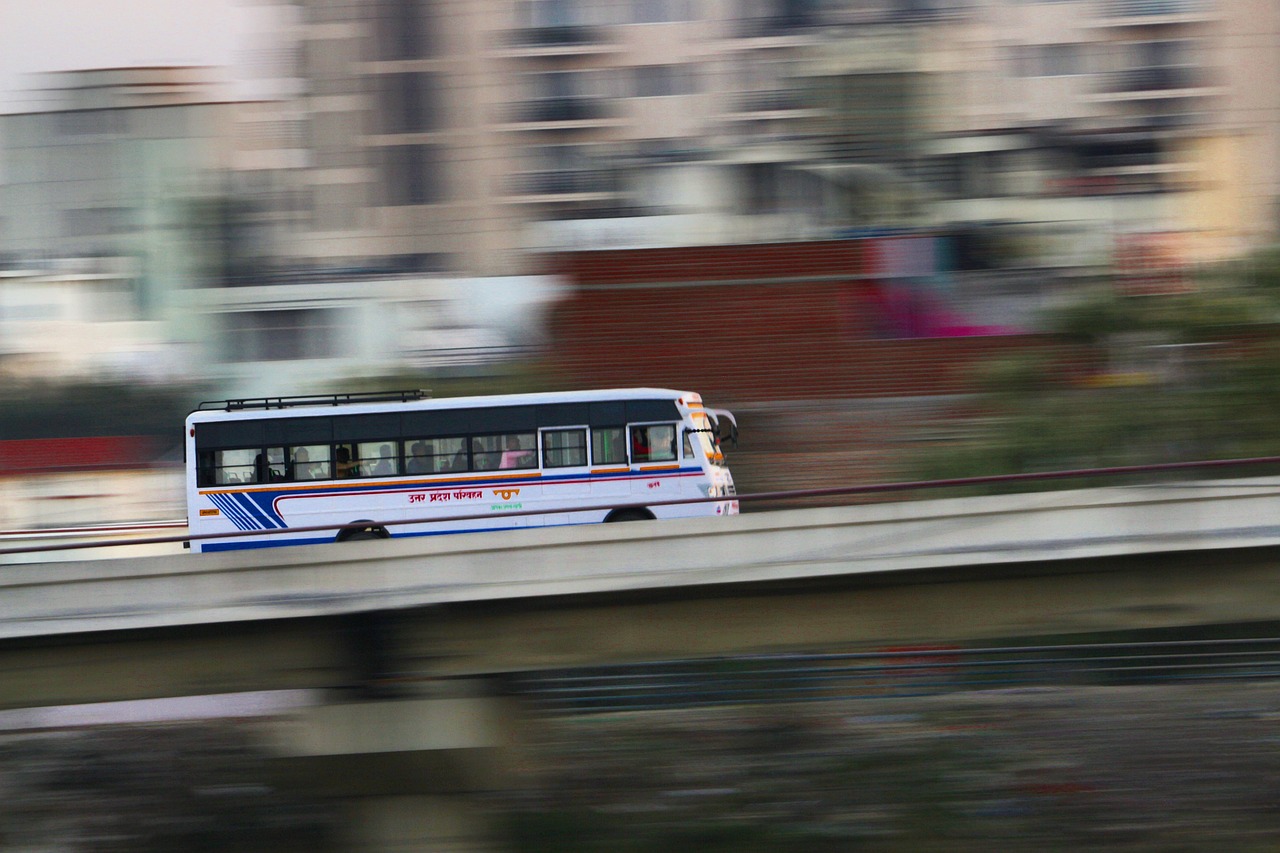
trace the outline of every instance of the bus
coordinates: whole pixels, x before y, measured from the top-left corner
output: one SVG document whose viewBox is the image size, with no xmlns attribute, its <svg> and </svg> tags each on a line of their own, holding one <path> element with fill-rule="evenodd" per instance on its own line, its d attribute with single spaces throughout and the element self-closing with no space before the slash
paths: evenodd
<svg viewBox="0 0 1280 853">
<path fill-rule="evenodd" d="M 737 423 L 730 412 L 705 407 L 698 393 L 661 389 L 630 389 L 431 399 L 424 391 L 229 400 L 203 403 L 185 419 L 185 473 L 190 549 L 197 552 L 615 521 L 738 514 L 736 491 L 721 448 L 721 439 L 737 439 Z M 670 501 L 723 498 L 668 505 Z"/>
</svg>

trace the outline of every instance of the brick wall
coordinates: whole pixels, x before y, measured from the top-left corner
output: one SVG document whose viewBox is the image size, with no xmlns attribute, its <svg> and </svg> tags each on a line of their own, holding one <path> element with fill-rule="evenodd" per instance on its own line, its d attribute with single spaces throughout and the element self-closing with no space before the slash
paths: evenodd
<svg viewBox="0 0 1280 853">
<path fill-rule="evenodd" d="M 896 338 L 885 325 L 884 296 L 889 283 L 861 276 L 865 241 L 834 242 L 570 253 L 551 259 L 551 269 L 571 281 L 574 293 L 556 309 L 551 322 L 552 364 L 578 387 L 653 385 L 701 391 L 706 397 L 737 402 L 958 394 L 973 390 L 972 365 L 994 354 L 1047 345 L 1035 336 Z"/>
</svg>

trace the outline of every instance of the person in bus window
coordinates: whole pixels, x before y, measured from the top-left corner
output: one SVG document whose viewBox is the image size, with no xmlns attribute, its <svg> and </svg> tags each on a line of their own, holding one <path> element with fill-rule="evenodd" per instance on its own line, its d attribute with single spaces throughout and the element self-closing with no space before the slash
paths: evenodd
<svg viewBox="0 0 1280 853">
<path fill-rule="evenodd" d="M 350 449 L 345 446 L 338 446 L 336 453 L 336 476 L 339 478 L 349 478 L 359 476 L 359 471 L 358 464 L 352 461 Z"/>
<path fill-rule="evenodd" d="M 533 460 L 533 454 L 531 450 L 522 448 L 518 437 L 513 435 L 507 437 L 507 449 L 503 452 L 499 468 L 506 469 L 530 467 Z"/>
<path fill-rule="evenodd" d="M 372 472 L 373 476 L 389 476 L 395 474 L 395 464 L 393 458 L 393 447 L 389 444 L 382 444 L 379 450 L 380 457 L 374 466 Z"/>
<path fill-rule="evenodd" d="M 417 441 L 412 444 L 411 449 L 411 455 L 406 464 L 406 472 L 410 474 L 416 474 L 429 473 L 429 464 L 426 457 L 426 444 L 422 441 Z"/>
<path fill-rule="evenodd" d="M 319 475 L 319 471 L 318 466 L 310 463 L 308 451 L 304 448 L 298 448 L 294 453 L 293 464 L 295 480 L 308 480 L 317 479 Z"/>
<path fill-rule="evenodd" d="M 649 442 L 648 428 L 641 427 L 639 428 L 633 428 L 631 432 L 632 442 L 632 460 L 637 462 L 648 461 L 651 454 L 651 450 Z"/>
</svg>

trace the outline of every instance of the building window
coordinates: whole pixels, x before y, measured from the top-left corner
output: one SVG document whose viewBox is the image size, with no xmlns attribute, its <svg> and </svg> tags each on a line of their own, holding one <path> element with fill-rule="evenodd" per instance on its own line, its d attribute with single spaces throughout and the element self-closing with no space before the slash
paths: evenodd
<svg viewBox="0 0 1280 853">
<path fill-rule="evenodd" d="M 1080 66 L 1078 45 L 1072 44 L 1050 44 L 1042 46 L 1041 61 L 1041 72 L 1043 76 L 1066 76 L 1080 74 Z"/>
<path fill-rule="evenodd" d="M 132 231 L 133 212 L 130 208 L 116 207 L 100 207 L 68 210 L 62 212 L 64 236 L 72 238 L 122 234 Z"/>
<path fill-rule="evenodd" d="M 697 90 L 695 73 L 689 67 L 682 65 L 646 65 L 636 67 L 635 87 L 636 97 L 659 97 L 692 94 Z"/>
<path fill-rule="evenodd" d="M 441 110 L 437 75 L 425 72 L 382 74 L 382 126 L 385 133 L 422 133 L 437 130 L 441 126 L 440 116 Z"/>
<path fill-rule="evenodd" d="M 67 112 L 59 113 L 57 119 L 57 129 L 62 134 L 70 136 L 122 134 L 128 131 L 128 112 L 120 109 L 104 109 Z"/>
<path fill-rule="evenodd" d="M 225 324 L 228 360 L 234 362 L 275 361 L 333 357 L 338 329 L 334 311 L 322 310 L 293 310 L 237 312 L 226 315 Z"/>
<path fill-rule="evenodd" d="M 441 173 L 442 159 L 439 146 L 427 145 L 401 145 L 384 148 L 384 183 L 387 193 L 387 203 L 392 206 L 419 205 L 438 203 L 444 198 Z"/>
<path fill-rule="evenodd" d="M 421 0 L 382 0 L 379 11 L 380 15 L 378 31 L 378 58 L 385 60 L 396 60 L 426 58 L 432 54 L 433 42 L 430 31 L 432 19 L 427 4 Z"/>
</svg>

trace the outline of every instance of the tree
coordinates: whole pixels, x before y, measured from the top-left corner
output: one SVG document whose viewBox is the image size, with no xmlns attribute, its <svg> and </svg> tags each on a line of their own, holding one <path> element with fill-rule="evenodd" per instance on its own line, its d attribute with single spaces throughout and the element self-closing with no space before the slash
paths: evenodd
<svg viewBox="0 0 1280 853">
<path fill-rule="evenodd" d="M 1280 255 L 1272 251 L 1249 262 L 1211 271 L 1189 293 L 1123 297 L 1110 288 L 1093 292 L 1049 313 L 1044 319 L 1047 332 L 1059 345 L 1052 355 L 1017 356 L 982 365 L 984 394 L 968 403 L 971 422 L 979 427 L 973 437 L 938 445 L 915 458 L 913 476 L 928 479 L 1280 454 Z"/>
</svg>

